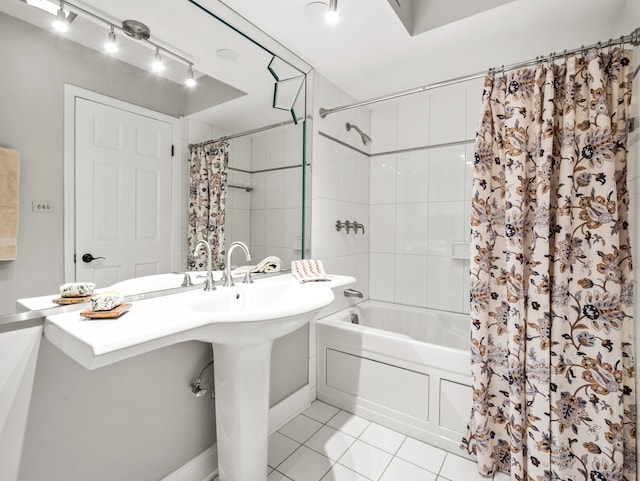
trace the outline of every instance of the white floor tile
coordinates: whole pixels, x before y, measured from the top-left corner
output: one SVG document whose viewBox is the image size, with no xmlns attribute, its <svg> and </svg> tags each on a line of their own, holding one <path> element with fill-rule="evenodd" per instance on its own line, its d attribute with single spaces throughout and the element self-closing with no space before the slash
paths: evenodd
<svg viewBox="0 0 640 481">
<path fill-rule="evenodd" d="M 396 456 L 404 460 L 417 465 L 427 470 L 435 473 L 439 472 L 446 455 L 446 451 L 432 446 L 412 438 L 407 437 L 405 441 L 397 452 Z"/>
<path fill-rule="evenodd" d="M 354 437 L 360 436 L 365 429 L 370 425 L 370 421 L 345 411 L 341 411 L 331 418 L 327 424 L 332 427 Z"/>
<path fill-rule="evenodd" d="M 290 481 L 290 478 L 287 477 L 283 475 L 283 474 L 276 471 L 272 471 L 267 478 L 267 481 Z"/>
<path fill-rule="evenodd" d="M 484 477 L 478 473 L 477 464 L 474 462 L 465 458 L 448 453 L 440 471 L 439 475 L 444 477 L 452 481 L 486 481 L 492 478 L 490 477 Z"/>
<path fill-rule="evenodd" d="M 335 461 L 337 461 L 352 444 L 355 440 L 355 438 L 328 426 L 323 426 L 320 430 L 315 433 L 304 445 Z"/>
<path fill-rule="evenodd" d="M 362 434 L 359 439 L 365 442 L 381 449 L 394 455 L 406 437 L 406 436 L 390 429 L 372 422 Z"/>
<path fill-rule="evenodd" d="M 332 417 L 339 412 L 339 409 L 334 407 L 319 400 L 314 400 L 310 407 L 305 410 L 302 414 L 312 418 L 319 422 L 324 424 Z"/>
<path fill-rule="evenodd" d="M 278 432 L 277 432 L 269 437 L 268 454 L 268 465 L 275 468 L 298 448 L 300 444 Z"/>
<path fill-rule="evenodd" d="M 304 443 L 308 439 L 317 431 L 322 427 L 322 423 L 308 417 L 302 415 L 298 415 L 288 423 L 277 431 L 291 438 L 300 443 Z"/>
<path fill-rule="evenodd" d="M 295 481 L 319 481 L 330 469 L 334 462 L 312 450 L 304 446 L 302 446 L 289 457 L 278 467 L 278 471 Z"/>
<path fill-rule="evenodd" d="M 381 475 L 388 465 L 392 458 L 391 455 L 377 448 L 358 440 L 356 440 L 340 459 L 339 463 L 368 478 L 374 480 L 378 480 Z"/>
<path fill-rule="evenodd" d="M 437 476 L 431 472 L 423 469 L 413 464 L 396 457 L 391 462 L 379 481 L 435 481 Z"/>
<path fill-rule="evenodd" d="M 335 464 L 327 474 L 323 477 L 321 481 L 370 481 L 369 479 L 351 470 L 344 466 L 339 464 Z"/>
</svg>

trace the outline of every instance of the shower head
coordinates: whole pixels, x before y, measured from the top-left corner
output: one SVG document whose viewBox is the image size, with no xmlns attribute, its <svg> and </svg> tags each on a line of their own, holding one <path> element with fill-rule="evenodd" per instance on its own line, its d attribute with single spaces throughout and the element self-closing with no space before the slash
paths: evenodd
<svg viewBox="0 0 640 481">
<path fill-rule="evenodd" d="M 359 133 L 362 141 L 365 146 L 369 145 L 372 141 L 371 137 L 364 133 L 360 128 L 355 125 L 348 122 L 346 124 L 346 130 L 349 131 L 353 129 Z"/>
</svg>

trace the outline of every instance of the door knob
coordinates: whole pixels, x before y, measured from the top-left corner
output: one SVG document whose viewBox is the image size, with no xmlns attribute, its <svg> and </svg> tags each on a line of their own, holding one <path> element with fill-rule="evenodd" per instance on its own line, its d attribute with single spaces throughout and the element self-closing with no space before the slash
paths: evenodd
<svg viewBox="0 0 640 481">
<path fill-rule="evenodd" d="M 86 263 L 89 263 L 97 259 L 107 259 L 104 257 L 95 257 L 91 254 L 89 253 L 87 253 L 82 256 L 82 261 Z"/>
</svg>

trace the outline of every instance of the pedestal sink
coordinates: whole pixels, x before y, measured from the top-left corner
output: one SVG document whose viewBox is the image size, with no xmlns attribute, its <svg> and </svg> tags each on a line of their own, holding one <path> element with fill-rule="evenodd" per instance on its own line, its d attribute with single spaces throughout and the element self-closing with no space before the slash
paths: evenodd
<svg viewBox="0 0 640 481">
<path fill-rule="evenodd" d="M 248 284 L 218 288 L 214 291 L 196 290 L 135 302 L 131 310 L 120 318 L 103 321 L 86 321 L 76 311 L 46 317 L 45 336 L 51 342 L 88 369 L 93 369 L 176 343 L 191 340 L 210 342 L 213 346 L 215 366 L 216 417 L 219 476 L 220 481 L 266 481 L 271 347 L 274 339 L 290 333 L 312 320 L 319 310 L 332 302 L 334 296 L 330 286 L 322 283 L 300 284 L 293 276 L 285 275 Z"/>
<path fill-rule="evenodd" d="M 198 340 L 211 342 L 213 346 L 214 362 L 214 375 L 219 481 L 265 481 L 267 475 L 269 390 L 271 350 L 274 339 L 290 333 L 309 322 L 319 310 L 333 300 L 333 292 L 327 287 L 319 284 L 305 285 L 288 281 L 284 284 L 277 282 L 229 287 L 219 287 L 217 293 L 202 293 L 192 302 L 186 301 L 189 310 L 208 313 L 217 320 L 196 333 Z"/>
</svg>

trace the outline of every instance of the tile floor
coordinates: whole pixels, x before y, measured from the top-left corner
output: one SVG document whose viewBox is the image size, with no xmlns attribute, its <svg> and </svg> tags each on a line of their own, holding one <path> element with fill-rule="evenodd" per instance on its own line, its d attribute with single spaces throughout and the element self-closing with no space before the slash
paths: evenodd
<svg viewBox="0 0 640 481">
<path fill-rule="evenodd" d="M 478 475 L 475 463 L 456 455 L 404 435 L 319 401 L 315 401 L 310 407 L 276 432 L 269 438 L 268 469 L 268 481 L 486 481 L 492 479 Z M 508 481 L 510 476 L 499 474 L 492 478 L 496 481 Z"/>
</svg>

